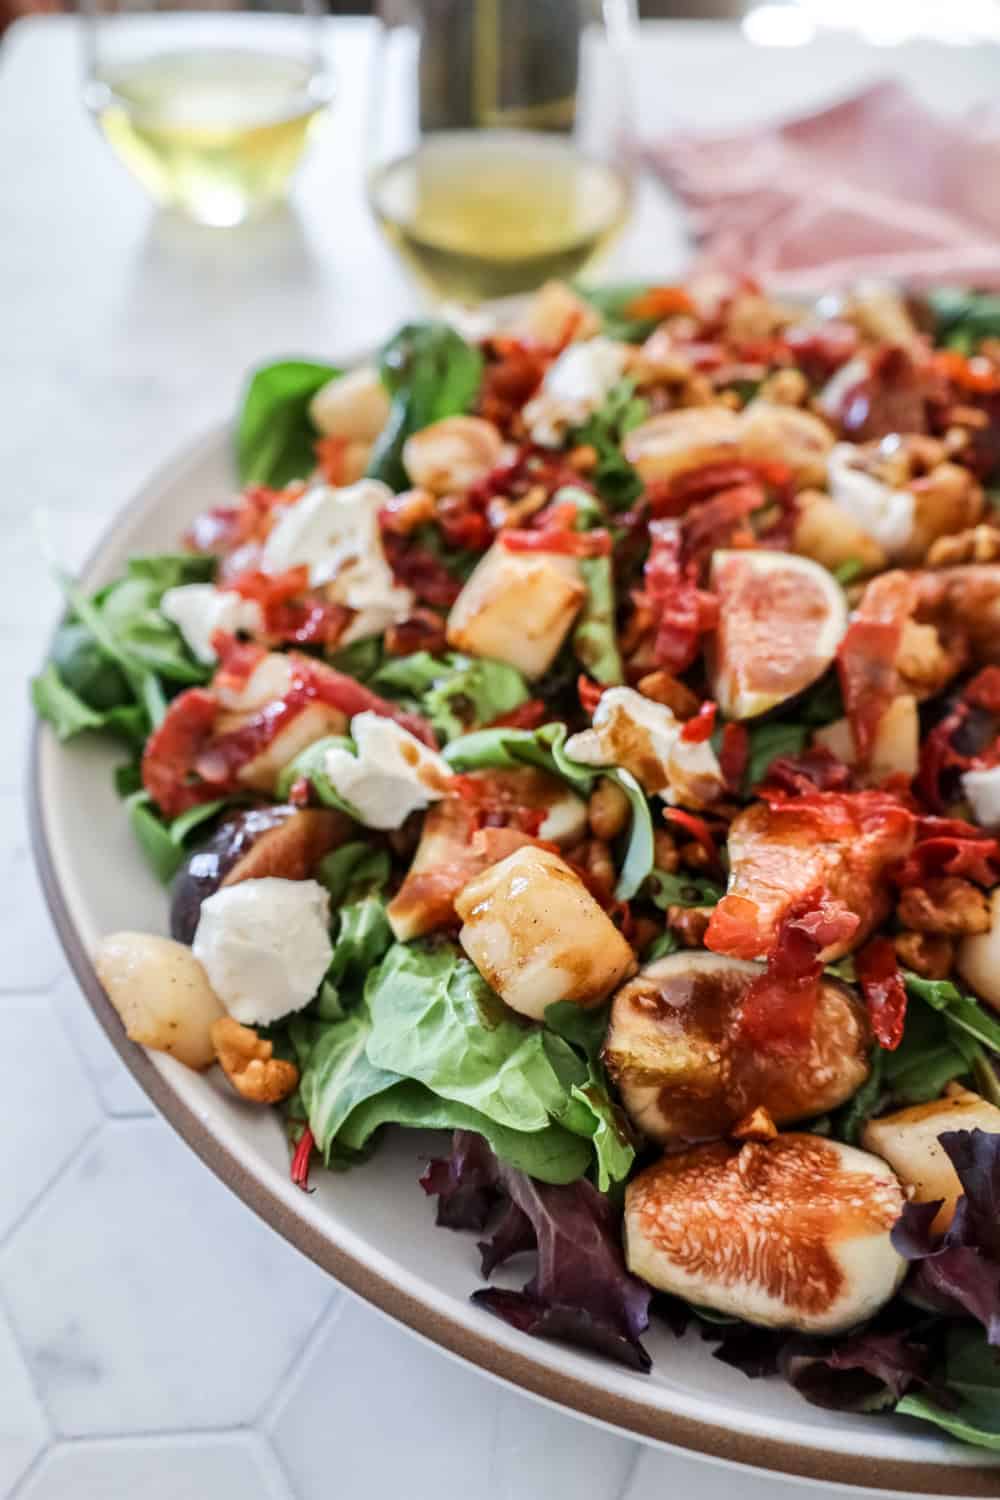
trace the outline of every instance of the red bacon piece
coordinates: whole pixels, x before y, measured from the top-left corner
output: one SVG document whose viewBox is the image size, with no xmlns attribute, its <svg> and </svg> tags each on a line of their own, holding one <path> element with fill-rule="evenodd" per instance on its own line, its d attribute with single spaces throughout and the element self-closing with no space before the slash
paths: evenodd
<svg viewBox="0 0 1000 1500">
<path fill-rule="evenodd" d="M 657 622 L 653 651 L 657 664 L 676 675 L 691 665 L 698 653 L 703 635 L 714 627 L 718 618 L 718 605 L 714 596 L 698 587 L 696 563 L 683 558 L 683 537 L 678 523 L 673 521 L 653 521 L 649 527 L 652 543 L 644 574 L 643 602 L 649 607 Z"/>
<path fill-rule="evenodd" d="M 685 722 L 680 735 L 682 740 L 694 743 L 701 743 L 710 739 L 714 730 L 718 707 L 714 701 L 708 700 L 701 704 L 696 714 Z"/>
<path fill-rule="evenodd" d="M 766 788 L 760 792 L 765 796 L 770 792 L 777 794 L 809 794 L 815 791 L 841 791 L 850 789 L 852 779 L 850 769 L 826 748 L 818 746 L 807 749 L 797 756 L 781 756 L 772 761 L 766 773 Z"/>
<path fill-rule="evenodd" d="M 738 794 L 741 789 L 748 765 L 750 744 L 749 733 L 745 725 L 734 723 L 727 723 L 724 728 L 719 756 L 720 767 L 728 790 Z"/>
<path fill-rule="evenodd" d="M 849 943 L 860 925 L 858 916 L 818 887 L 796 898 L 782 916 L 767 962 L 767 971 L 753 981 L 745 993 L 740 1012 L 740 1032 L 751 1044 L 776 1050 L 794 1050 L 808 1043 L 819 996 L 823 967 L 820 952 Z"/>
<path fill-rule="evenodd" d="M 895 875 L 896 883 L 902 887 L 923 883 L 930 878 L 946 876 L 962 876 L 990 889 L 1000 881 L 1000 842 L 984 830 L 962 820 L 933 816 L 918 818 L 916 828 L 916 842 L 911 853 Z"/>
<path fill-rule="evenodd" d="M 904 983 L 899 969 L 894 946 L 890 939 L 883 937 L 872 940 L 857 956 L 855 961 L 857 975 L 868 1010 L 875 1036 L 881 1046 L 887 1050 L 895 1050 L 902 1040 L 907 1007 L 907 996 Z"/>
<path fill-rule="evenodd" d="M 209 741 L 218 710 L 216 697 L 205 688 L 190 688 L 173 700 L 161 725 L 153 732 L 145 746 L 141 767 L 143 786 L 166 817 L 173 818 L 202 802 L 212 800 L 216 794 L 212 788 L 191 781 L 190 774 L 199 755 Z"/>
<path fill-rule="evenodd" d="M 789 793 L 778 788 L 764 788 L 764 800 L 753 804 L 735 817 L 729 831 L 730 876 L 728 892 L 712 913 L 704 943 L 713 951 L 751 960 L 766 956 L 775 944 L 783 917 L 807 895 L 821 889 L 828 900 L 839 903 L 858 919 L 853 941 L 863 940 L 888 914 L 890 903 L 889 871 L 910 853 L 915 831 L 915 816 L 896 798 L 880 791 Z M 842 938 L 837 946 L 820 954 L 825 962 L 841 955 L 849 946 Z"/>
</svg>

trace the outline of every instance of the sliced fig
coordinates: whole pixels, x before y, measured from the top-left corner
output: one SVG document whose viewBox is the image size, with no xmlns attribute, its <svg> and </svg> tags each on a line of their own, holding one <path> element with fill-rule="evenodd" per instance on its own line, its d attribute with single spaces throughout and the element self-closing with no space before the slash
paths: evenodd
<svg viewBox="0 0 1000 1500">
<path fill-rule="evenodd" d="M 738 720 L 759 716 L 809 687 L 828 669 L 847 627 L 847 604 L 842 588 L 827 570 L 810 559 L 790 553 L 762 550 L 719 550 L 712 560 L 711 587 L 719 602 L 719 623 L 711 644 L 713 693 L 725 717 Z"/>
<path fill-rule="evenodd" d="M 249 879 L 269 878 L 305 879 L 312 875 L 318 860 L 349 837 L 354 825 L 343 813 L 330 809 L 299 809 L 287 804 L 244 809 L 222 823 L 209 840 L 190 855 L 175 877 L 172 888 L 170 922 L 172 937 L 190 945 L 197 929 L 202 902 L 222 886 Z"/>
<path fill-rule="evenodd" d="M 870 1032 L 864 1007 L 847 986 L 832 980 L 823 983 L 809 1042 L 790 1065 L 788 1056 L 757 1047 L 740 1035 L 739 1010 L 744 993 L 764 966 L 695 950 L 671 955 L 646 967 L 614 996 L 603 1057 L 632 1122 L 647 1136 L 662 1144 L 688 1143 L 722 1136 L 755 1109 L 763 1107 L 778 1125 L 824 1113 L 847 1100 L 867 1078 Z"/>
</svg>

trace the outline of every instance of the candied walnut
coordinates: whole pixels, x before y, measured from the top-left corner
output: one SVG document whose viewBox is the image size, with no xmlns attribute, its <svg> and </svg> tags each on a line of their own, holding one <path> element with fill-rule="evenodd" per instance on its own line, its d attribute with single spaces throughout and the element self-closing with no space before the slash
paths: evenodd
<svg viewBox="0 0 1000 1500">
<path fill-rule="evenodd" d="M 669 906 L 667 916 L 668 926 L 684 948 L 703 948 L 705 935 L 714 907 L 691 907 Z"/>
<path fill-rule="evenodd" d="M 686 719 L 694 716 L 699 710 L 700 700 L 684 683 L 664 670 L 658 670 L 641 677 L 637 684 L 638 691 L 648 698 L 670 708 L 677 719 Z"/>
<path fill-rule="evenodd" d="M 898 906 L 898 915 L 901 923 L 915 932 L 947 936 L 971 935 L 989 931 L 991 926 L 990 904 L 986 894 L 970 882 L 959 877 L 928 878 L 923 885 L 909 887 L 901 893 Z"/>
<path fill-rule="evenodd" d="M 967 653 L 963 640 L 956 631 L 944 636 L 935 625 L 908 619 L 903 623 L 901 640 L 895 663 L 903 688 L 920 700 L 935 696 L 942 691 L 965 664 Z"/>
<path fill-rule="evenodd" d="M 436 501 L 434 495 L 427 489 L 414 488 L 392 496 L 381 509 L 380 520 L 383 530 L 401 536 L 408 535 L 421 526 L 432 523 L 436 517 Z"/>
<path fill-rule="evenodd" d="M 580 444 L 573 448 L 567 455 L 567 461 L 571 468 L 580 473 L 590 473 L 597 467 L 599 456 L 596 448 L 591 444 Z"/>
<path fill-rule="evenodd" d="M 777 1126 L 766 1108 L 758 1106 L 732 1128 L 730 1133 L 733 1139 L 742 1141 L 746 1140 L 763 1141 L 773 1140 L 778 1134 Z"/>
<path fill-rule="evenodd" d="M 895 950 L 900 963 L 926 979 L 946 979 L 952 970 L 955 954 L 954 945 L 950 938 L 923 932 L 905 931 L 898 934 L 894 939 Z"/>
<path fill-rule="evenodd" d="M 586 882 L 594 894 L 605 903 L 611 900 L 616 882 L 616 870 L 609 846 L 599 838 L 591 838 L 584 847 L 583 856 L 579 862 L 582 870 L 586 872 Z"/>
<path fill-rule="evenodd" d="M 672 835 L 664 829 L 654 829 L 654 863 L 657 868 L 667 873 L 675 873 L 679 867 L 680 861 L 676 841 Z"/>
<path fill-rule="evenodd" d="M 273 1044 L 259 1037 L 256 1031 L 226 1016 L 215 1022 L 211 1029 L 211 1038 L 219 1062 L 233 1086 L 242 1097 L 255 1103 L 273 1104 L 289 1096 L 298 1085 L 299 1071 L 294 1063 L 273 1057 Z"/>
<path fill-rule="evenodd" d="M 808 398 L 810 390 L 809 384 L 804 374 L 799 369 L 783 369 L 775 372 L 763 381 L 758 392 L 760 397 L 775 404 L 782 405 L 799 406 L 804 404 Z"/>
<path fill-rule="evenodd" d="M 1000 559 L 1000 528 L 985 522 L 956 535 L 941 537 L 933 543 L 927 554 L 926 562 L 929 567 L 943 567 L 968 563 L 990 563 Z"/>
<path fill-rule="evenodd" d="M 680 864 L 689 870 L 703 871 L 712 866 L 714 862 L 705 846 L 695 841 L 689 841 L 680 846 L 679 853 Z"/>
<path fill-rule="evenodd" d="M 591 794 L 588 805 L 588 818 L 591 831 L 598 840 L 611 841 L 624 829 L 629 817 L 629 801 L 623 790 L 609 778 L 602 776 Z"/>
</svg>

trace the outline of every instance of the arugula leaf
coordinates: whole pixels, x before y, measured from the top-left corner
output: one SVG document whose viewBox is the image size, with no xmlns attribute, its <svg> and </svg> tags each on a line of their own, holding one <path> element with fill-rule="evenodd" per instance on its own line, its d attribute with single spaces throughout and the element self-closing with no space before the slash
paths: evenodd
<svg viewBox="0 0 1000 1500">
<path fill-rule="evenodd" d="M 327 656 L 331 666 L 363 683 L 368 684 L 381 665 L 383 657 L 382 637 L 373 636 L 353 643 Z"/>
<path fill-rule="evenodd" d="M 332 907 L 336 908 L 347 902 L 356 901 L 369 894 L 381 895 L 389 881 L 391 870 L 390 856 L 386 850 L 373 847 L 367 841 L 352 841 L 341 846 L 322 858 L 316 870 L 316 877 L 329 893 Z"/>
<path fill-rule="evenodd" d="M 599 494 L 612 510 L 626 510 L 643 491 L 643 483 L 637 471 L 625 457 L 622 446 L 626 434 L 644 421 L 648 413 L 648 402 L 636 394 L 635 380 L 625 377 L 616 383 L 609 393 L 603 405 L 580 427 L 573 431 L 572 443 L 592 446 L 597 454 L 597 463 L 592 476 Z"/>
<path fill-rule="evenodd" d="M 424 650 L 409 656 L 388 660 L 375 675 L 371 685 L 378 691 L 396 697 L 404 694 L 431 723 L 445 741 L 453 740 L 509 712 L 528 700 L 530 693 L 521 672 L 506 663 L 486 658 L 471 658 L 454 652 L 438 659 Z"/>
<path fill-rule="evenodd" d="M 859 578 L 864 573 L 864 565 L 858 558 L 849 558 L 833 570 L 833 576 L 841 586 L 845 587 Z"/>
<path fill-rule="evenodd" d="M 1000 1367 L 995 1350 L 988 1345 L 984 1331 L 961 1324 L 949 1333 L 943 1370 L 939 1372 L 947 1391 L 954 1400 L 954 1405 L 943 1406 L 929 1395 L 909 1393 L 896 1404 L 895 1413 L 931 1422 L 962 1441 L 1000 1452 Z"/>
<path fill-rule="evenodd" d="M 288 360 L 263 366 L 254 371 L 242 397 L 236 432 L 236 464 L 241 485 L 260 484 L 281 488 L 292 480 L 306 478 L 315 467 L 314 445 L 318 435 L 307 410 L 312 397 L 330 380 L 343 373 L 331 365 L 301 360 Z"/>
<path fill-rule="evenodd" d="M 410 483 L 401 457 L 406 438 L 436 421 L 466 412 L 478 394 L 483 364 L 482 352 L 468 343 L 449 325 L 438 321 L 405 324 L 382 348 L 377 361 L 382 382 L 391 399 L 390 416 L 374 447 L 367 473 L 400 491 Z"/>
<path fill-rule="evenodd" d="M 86 730 L 100 730 L 105 726 L 106 715 L 91 708 L 62 681 L 54 663 L 50 662 L 43 672 L 32 679 L 30 685 L 32 703 L 39 716 L 51 723 L 60 741 L 65 741 Z"/>
<path fill-rule="evenodd" d="M 217 568 L 217 560 L 213 555 L 193 553 L 167 553 L 163 554 L 149 554 L 131 558 L 127 564 L 127 573 L 129 577 L 141 580 L 153 586 L 158 600 L 167 589 L 194 583 L 213 582 Z"/>
<path fill-rule="evenodd" d="M 225 808 L 245 800 L 241 797 L 228 797 L 195 806 L 181 814 L 170 823 L 166 823 L 153 811 L 150 795 L 141 789 L 127 797 L 125 803 L 130 825 L 144 855 L 157 877 L 165 884 L 169 883 L 186 858 L 186 843 L 190 835 Z"/>
<path fill-rule="evenodd" d="M 301 1072 L 299 1091 L 318 1149 L 329 1163 L 331 1149 L 341 1127 L 357 1106 L 400 1081 L 397 1073 L 376 1066 L 369 1060 L 366 1049 L 372 1030 L 372 1020 L 366 1008 L 362 1007 L 344 1018 L 320 1029 L 309 1050 Z M 292 1036 L 301 1035 L 301 1028 L 292 1028 Z"/>
<path fill-rule="evenodd" d="M 954 288 L 939 288 L 929 292 L 926 297 L 935 318 L 935 342 L 967 354 L 973 352 L 984 338 L 1000 337 L 1000 295 L 982 293 Z"/>
<path fill-rule="evenodd" d="M 678 950 L 680 945 L 677 937 L 671 930 L 666 930 L 655 938 L 641 956 L 643 964 L 649 964 L 660 958 L 668 956 Z"/>
<path fill-rule="evenodd" d="M 907 1105 L 929 1102 L 940 1097 L 947 1084 L 970 1073 L 981 1050 L 979 1043 L 950 1021 L 947 1013 L 937 1013 L 928 1006 L 911 1006 L 907 1014 L 902 1042 L 895 1051 L 884 1053 L 882 1060 L 885 1082 L 894 1102 Z"/>
<path fill-rule="evenodd" d="M 671 906 L 696 907 L 715 905 L 720 901 L 725 893 L 722 887 L 702 877 L 687 874 L 669 873 L 658 868 L 652 871 L 649 881 L 648 894 L 653 903 L 664 911 Z"/>
<path fill-rule="evenodd" d="M 879 1107 L 884 1093 L 883 1073 L 886 1060 L 892 1056 L 876 1045 L 872 1049 L 869 1060 L 871 1069 L 868 1078 L 848 1101 L 833 1113 L 830 1124 L 834 1135 L 848 1144 L 855 1145 L 859 1142 L 862 1129 Z"/>
<path fill-rule="evenodd" d="M 591 1156 L 590 1143 L 555 1123 L 533 1132 L 511 1130 L 475 1110 L 451 1100 L 439 1098 L 423 1085 L 407 1078 L 357 1104 L 340 1129 L 337 1145 L 359 1153 L 369 1146 L 374 1132 L 385 1123 L 420 1129 L 470 1130 L 484 1137 L 501 1160 L 537 1181 L 558 1185 L 570 1183 L 585 1175 Z"/>
<path fill-rule="evenodd" d="M 633 898 L 653 868 L 653 824 L 648 802 L 640 785 L 629 772 L 615 767 L 592 767 L 573 760 L 565 753 L 566 725 L 554 722 L 533 731 L 502 728 L 481 730 L 464 736 L 448 745 L 443 752 L 446 760 L 458 771 L 485 769 L 512 769 L 524 764 L 536 765 L 565 780 L 585 796 L 598 778 L 606 775 L 623 790 L 628 798 L 632 815 L 615 893 L 618 899 L 627 900 Z"/>
<path fill-rule="evenodd" d="M 545 1025 L 553 1032 L 582 1052 L 587 1061 L 589 1076 L 585 1083 L 572 1085 L 571 1098 L 574 1115 L 563 1115 L 564 1125 L 572 1119 L 579 1135 L 590 1134 L 593 1142 L 599 1190 L 606 1193 L 615 1182 L 625 1181 L 635 1159 L 635 1151 L 629 1126 L 621 1110 L 611 1099 L 601 1058 L 601 1049 L 607 1028 L 609 1006 L 587 1010 L 571 1002 L 561 1002 L 546 1008 Z"/>
<path fill-rule="evenodd" d="M 573 631 L 572 643 L 576 656 L 589 674 L 599 683 L 616 684 L 624 682 L 624 669 L 617 640 L 615 589 L 612 559 L 609 555 L 579 559 L 579 572 L 588 592 Z M 569 485 L 556 492 L 555 503 L 574 503 L 577 511 L 576 530 L 586 531 L 602 524 L 604 519 L 600 506 L 589 492 Z"/>
<path fill-rule="evenodd" d="M 810 732 L 804 724 L 774 721 L 749 726 L 749 753 L 743 788 L 748 791 L 763 781 L 773 761 L 780 756 L 799 754 L 803 750 Z"/>
<path fill-rule="evenodd" d="M 626 311 L 630 303 L 651 290 L 651 284 L 643 282 L 628 282 L 598 287 L 578 285 L 573 289 L 602 316 L 602 333 L 608 337 L 626 342 L 641 343 L 663 319 L 659 316 L 636 319 L 627 316 Z"/>
<path fill-rule="evenodd" d="M 100 712 L 128 703 L 131 696 L 128 682 L 118 665 L 102 650 L 90 632 L 80 622 L 66 620 L 59 626 L 54 639 L 50 659 L 56 668 L 61 683 L 81 699 L 86 706 Z"/>
<path fill-rule="evenodd" d="M 908 994 L 916 996 L 944 1016 L 952 1033 L 961 1032 L 979 1042 L 993 1052 L 1000 1052 L 1000 1023 L 987 1014 L 973 997 L 964 993 L 951 981 L 925 979 L 905 969 L 903 975 Z"/>
<path fill-rule="evenodd" d="M 295 782 L 304 777 L 309 781 L 319 801 L 325 805 L 342 811 L 352 818 L 358 818 L 356 810 L 337 794 L 325 770 L 326 752 L 332 748 L 342 748 L 354 752 L 354 742 L 347 736 L 327 736 L 309 745 L 283 769 L 276 784 L 276 794 L 279 801 L 287 800 L 290 791 Z"/>
<path fill-rule="evenodd" d="M 378 894 L 370 892 L 340 907 L 333 939 L 333 953 L 323 984 L 319 1007 L 320 1015 L 325 1019 L 342 1014 L 357 1000 L 369 974 L 381 960 L 393 942 L 393 936 L 386 913 L 385 905 Z"/>
<path fill-rule="evenodd" d="M 160 613 L 158 606 L 164 589 L 151 578 L 138 575 L 126 577 L 115 584 L 103 595 L 99 608 L 102 622 L 122 650 L 143 668 L 169 681 L 185 684 L 202 684 L 210 675 L 210 669 L 192 658 L 177 627 Z"/>
<path fill-rule="evenodd" d="M 526 1027 L 502 1003 L 468 959 L 452 944 L 394 945 L 370 980 L 365 994 L 374 1024 L 367 1051 L 373 1065 L 418 1080 L 439 1096 L 471 1106 L 498 1123 L 517 1130 L 540 1130 L 564 1111 L 570 1086 L 586 1081 L 587 1072 L 568 1045 L 537 1027 Z"/>
</svg>

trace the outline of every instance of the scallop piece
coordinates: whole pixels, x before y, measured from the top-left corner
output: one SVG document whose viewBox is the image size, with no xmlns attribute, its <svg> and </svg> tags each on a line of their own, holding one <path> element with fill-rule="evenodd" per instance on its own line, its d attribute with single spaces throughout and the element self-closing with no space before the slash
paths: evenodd
<svg viewBox="0 0 1000 1500">
<path fill-rule="evenodd" d="M 751 1141 L 739 1147 L 720 1141 L 664 1158 L 634 1179 L 626 1191 L 625 1226 L 626 1259 L 630 1270 L 656 1288 L 751 1323 L 818 1334 L 838 1333 L 869 1318 L 896 1293 L 908 1268 L 891 1244 L 890 1233 L 903 1208 L 903 1191 L 887 1163 L 866 1152 L 816 1136 L 788 1133 L 769 1141 Z"/>
<path fill-rule="evenodd" d="M 660 414 L 642 423 L 627 434 L 622 444 L 625 457 L 638 471 L 645 482 L 670 480 L 683 473 L 712 464 L 739 461 L 742 425 L 738 414 L 720 406 L 679 409 Z"/>
<path fill-rule="evenodd" d="M 1000 1010 L 1000 887 L 996 887 L 989 897 L 991 924 L 987 932 L 963 937 L 958 944 L 956 956 L 956 967 L 963 980 L 975 991 L 976 995 L 995 1010 Z"/>
<path fill-rule="evenodd" d="M 587 594 L 575 558 L 558 554 L 522 554 L 511 552 L 498 542 L 486 553 L 472 573 L 452 607 L 447 625 L 447 643 L 457 650 L 505 661 L 531 680 L 544 674 L 552 663 L 568 633 Z"/>
<path fill-rule="evenodd" d="M 794 481 L 801 486 L 823 486 L 826 478 L 827 456 L 835 442 L 834 434 L 822 419 L 807 411 L 762 400 L 752 401 L 741 414 L 741 456 L 761 461 L 782 463 L 790 469 Z"/>
<path fill-rule="evenodd" d="M 647 1136 L 661 1144 L 699 1141 L 723 1135 L 756 1108 L 763 1107 L 779 1126 L 826 1112 L 849 1099 L 867 1078 L 870 1030 L 864 1008 L 848 987 L 831 979 L 822 984 L 808 1044 L 793 1058 L 751 1045 L 740 1034 L 740 1005 L 750 983 L 764 971 L 762 965 L 698 951 L 676 953 L 651 964 L 615 994 L 604 1049 L 604 1061 L 633 1123 Z"/>
<path fill-rule="evenodd" d="M 455 911 L 464 924 L 459 936 L 463 948 L 484 977 L 510 1007 L 533 1019 L 541 1020 L 548 1005 L 567 1000 L 588 1008 L 602 1001 L 635 969 L 634 951 L 573 870 L 559 856 L 537 846 L 525 846 L 470 881 L 454 901 Z"/>
<path fill-rule="evenodd" d="M 906 1108 L 869 1121 L 862 1134 L 862 1144 L 889 1164 L 917 1202 L 942 1201 L 942 1207 L 931 1225 L 934 1231 L 943 1232 L 951 1223 L 957 1201 L 963 1190 L 956 1171 L 938 1139 L 942 1132 L 979 1129 L 989 1134 L 1000 1134 L 1000 1109 L 970 1091 L 957 1089 L 954 1093 L 935 1101 Z"/>
</svg>

